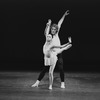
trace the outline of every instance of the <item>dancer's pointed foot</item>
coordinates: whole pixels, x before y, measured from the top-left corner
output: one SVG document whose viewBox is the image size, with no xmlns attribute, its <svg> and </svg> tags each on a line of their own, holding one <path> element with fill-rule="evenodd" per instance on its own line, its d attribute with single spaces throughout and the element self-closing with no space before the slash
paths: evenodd
<svg viewBox="0 0 100 100">
<path fill-rule="evenodd" d="M 38 87 L 38 86 L 40 82 L 38 79 L 35 83 L 36 84 L 34 84 L 30 87 Z"/>
<path fill-rule="evenodd" d="M 71 37 L 68 37 L 69 43 L 72 43 L 72 41 Z"/>
<path fill-rule="evenodd" d="M 32 87 L 38 87 L 38 83 L 37 85 L 36 83 L 31 86 Z"/>
<path fill-rule="evenodd" d="M 50 85 L 49 88 L 49 90 L 52 90 L 52 85 Z"/>
</svg>

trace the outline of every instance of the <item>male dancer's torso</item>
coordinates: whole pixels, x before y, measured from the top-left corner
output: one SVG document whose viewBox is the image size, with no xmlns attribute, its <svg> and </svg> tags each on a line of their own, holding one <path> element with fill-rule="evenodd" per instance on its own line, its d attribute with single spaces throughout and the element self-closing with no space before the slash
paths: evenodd
<svg viewBox="0 0 100 100">
<path fill-rule="evenodd" d="M 60 46 L 61 44 L 58 34 L 54 35 L 53 34 L 52 45 L 55 46 Z"/>
</svg>

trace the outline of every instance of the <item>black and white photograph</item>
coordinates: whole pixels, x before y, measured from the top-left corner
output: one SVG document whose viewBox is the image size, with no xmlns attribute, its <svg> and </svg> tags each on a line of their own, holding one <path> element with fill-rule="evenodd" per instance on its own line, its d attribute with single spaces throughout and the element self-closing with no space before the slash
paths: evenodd
<svg viewBox="0 0 100 100">
<path fill-rule="evenodd" d="M 1 0 L 0 3 L 0 100 L 100 100 L 100 1 L 98 0 Z"/>
</svg>

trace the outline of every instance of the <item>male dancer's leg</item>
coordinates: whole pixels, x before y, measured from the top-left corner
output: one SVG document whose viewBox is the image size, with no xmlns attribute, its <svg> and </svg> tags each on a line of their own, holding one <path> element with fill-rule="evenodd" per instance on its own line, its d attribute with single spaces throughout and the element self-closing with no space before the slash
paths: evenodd
<svg viewBox="0 0 100 100">
<path fill-rule="evenodd" d="M 58 54 L 58 65 L 60 73 L 61 82 L 64 82 L 64 73 L 63 66 L 63 62 L 62 53 Z"/>
<path fill-rule="evenodd" d="M 41 72 L 38 77 L 37 81 L 31 86 L 33 87 L 38 87 L 38 86 L 40 82 L 43 78 L 49 67 L 50 66 L 44 66 L 43 70 Z"/>
<path fill-rule="evenodd" d="M 44 68 L 39 75 L 38 79 L 40 82 L 43 78 L 45 74 L 48 70 L 49 68 L 49 66 L 44 66 Z"/>
<path fill-rule="evenodd" d="M 65 88 L 64 77 L 63 62 L 62 53 L 58 54 L 58 65 L 60 72 L 61 84 L 61 88 Z M 62 50 L 66 50 L 70 48 L 72 45 L 73 44 L 68 44 L 70 45 L 66 45 L 63 49 L 62 47 Z"/>
</svg>

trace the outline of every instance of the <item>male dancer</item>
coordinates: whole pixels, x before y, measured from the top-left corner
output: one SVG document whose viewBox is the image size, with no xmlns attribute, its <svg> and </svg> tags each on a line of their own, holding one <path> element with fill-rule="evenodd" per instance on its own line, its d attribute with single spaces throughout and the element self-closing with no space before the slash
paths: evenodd
<svg viewBox="0 0 100 100">
<path fill-rule="evenodd" d="M 70 10 L 67 10 L 59 21 L 58 24 L 55 24 L 51 25 L 51 33 L 53 36 L 53 40 L 52 41 L 54 46 L 60 46 L 61 44 L 58 33 L 59 33 L 59 31 L 64 20 L 65 16 L 69 14 L 68 11 Z M 65 88 L 64 77 L 63 65 L 63 61 L 62 54 L 61 52 L 58 56 L 58 65 L 60 72 L 61 84 L 61 88 Z"/>
<path fill-rule="evenodd" d="M 58 23 L 58 25 L 54 24 L 51 26 L 51 20 L 48 20 L 48 21 L 45 31 L 45 36 L 47 36 L 48 35 L 50 30 L 50 25 L 51 27 L 51 34 L 53 35 L 53 39 L 52 42 L 54 46 L 60 46 L 60 40 L 58 36 L 59 31 L 62 23 L 65 17 L 65 16 L 69 14 L 67 10 L 65 13 Z M 61 88 L 65 88 L 64 79 L 64 75 L 63 66 L 63 62 L 61 54 L 58 56 L 59 67 L 60 71 L 61 83 Z M 37 88 L 41 80 L 44 76 L 48 68 L 49 67 L 44 67 L 44 68 L 40 74 L 37 81 L 36 82 L 36 83 L 32 85 L 32 87 L 36 87 L 37 85 Z"/>
</svg>

